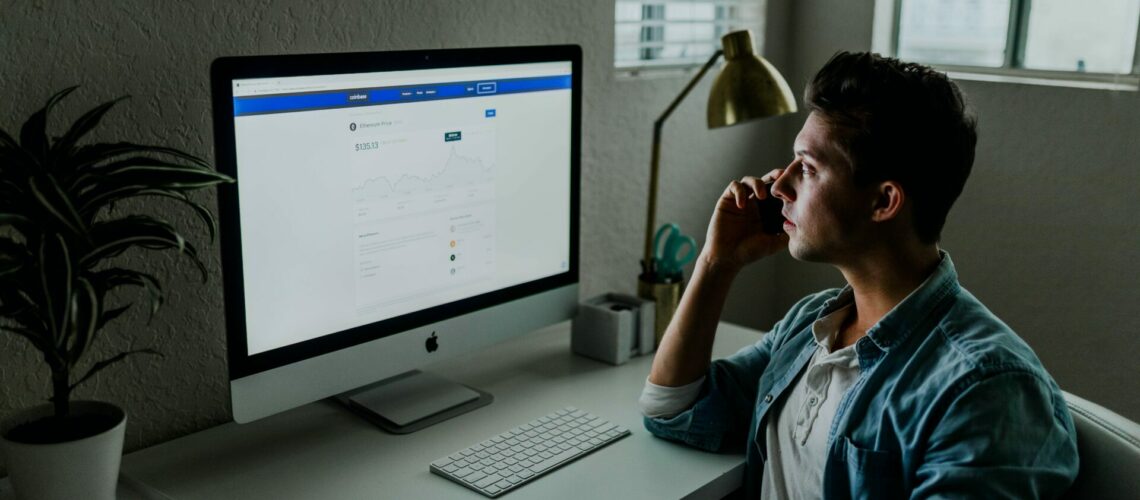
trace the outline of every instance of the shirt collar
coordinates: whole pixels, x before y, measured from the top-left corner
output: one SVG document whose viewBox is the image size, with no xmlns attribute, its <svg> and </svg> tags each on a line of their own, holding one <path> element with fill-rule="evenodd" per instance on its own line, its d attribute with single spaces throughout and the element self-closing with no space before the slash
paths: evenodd
<svg viewBox="0 0 1140 500">
<path fill-rule="evenodd" d="M 883 351 L 889 351 L 892 347 L 905 341 L 910 335 L 939 305 L 946 296 L 957 293 L 960 288 L 955 268 L 949 254 L 939 249 L 940 263 L 931 275 L 920 285 L 868 330 L 866 335 L 874 345 Z M 821 318 L 854 303 L 853 288 L 848 284 L 833 298 L 825 302 L 818 317 Z"/>
</svg>

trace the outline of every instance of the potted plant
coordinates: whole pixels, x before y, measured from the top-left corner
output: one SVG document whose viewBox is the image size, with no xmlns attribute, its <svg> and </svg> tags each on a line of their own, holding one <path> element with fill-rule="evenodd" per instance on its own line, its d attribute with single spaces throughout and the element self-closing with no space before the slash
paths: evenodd
<svg viewBox="0 0 1140 500">
<path fill-rule="evenodd" d="M 197 265 L 204 283 L 208 273 L 195 248 L 172 223 L 127 208 L 122 202 L 147 196 L 170 199 L 191 209 L 208 229 L 212 243 L 217 224 L 210 210 L 187 196 L 187 192 L 234 181 L 195 156 L 172 148 L 123 142 L 79 144 L 121 98 L 100 105 L 83 114 L 59 137 L 48 137 L 47 118 L 54 106 L 74 90 L 75 86 L 56 93 L 21 126 L 18 139 L 0 129 L 0 332 L 23 338 L 38 350 L 51 373 L 51 402 L 19 412 L 0 427 L 12 484 L 17 495 L 26 498 L 114 498 L 126 418 L 122 410 L 108 403 L 70 400 L 75 388 L 108 367 L 134 354 L 159 354 L 151 349 L 133 350 L 95 361 L 85 355 L 110 324 L 132 306 L 119 292 L 126 287 L 139 287 L 148 293 L 150 318 L 164 301 L 159 279 L 149 273 L 114 265 L 115 258 L 128 249 L 175 250 Z"/>
</svg>

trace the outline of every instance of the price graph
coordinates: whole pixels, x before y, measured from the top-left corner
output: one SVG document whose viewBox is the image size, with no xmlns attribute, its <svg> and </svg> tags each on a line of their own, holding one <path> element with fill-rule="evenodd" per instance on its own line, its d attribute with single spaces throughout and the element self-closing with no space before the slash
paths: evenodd
<svg viewBox="0 0 1140 500">
<path fill-rule="evenodd" d="M 358 221 L 396 217 L 493 200 L 495 176 L 495 132 L 493 127 L 483 126 L 438 128 L 413 131 L 401 131 L 373 137 L 355 137 L 351 154 L 353 182 L 350 192 Z"/>
<path fill-rule="evenodd" d="M 420 193 L 469 187 L 474 185 L 493 181 L 493 164 L 489 164 L 484 158 L 477 156 L 462 156 L 456 147 L 451 147 L 449 154 L 438 171 L 392 174 L 366 178 L 353 188 L 354 199 L 365 202 L 369 199 L 384 199 L 396 196 L 406 196 Z"/>
</svg>

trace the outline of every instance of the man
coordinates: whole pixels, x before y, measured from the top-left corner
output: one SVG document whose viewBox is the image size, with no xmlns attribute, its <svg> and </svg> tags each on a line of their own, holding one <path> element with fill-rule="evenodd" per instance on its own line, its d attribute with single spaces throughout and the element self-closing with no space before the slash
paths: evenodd
<svg viewBox="0 0 1140 500">
<path fill-rule="evenodd" d="M 1050 498 L 1064 493 L 1077 474 L 1076 433 L 1060 391 L 1029 347 L 958 283 L 953 262 L 937 244 L 947 214 L 970 173 L 976 140 L 975 122 L 954 82 L 929 68 L 867 53 L 838 53 L 819 72 L 804 93 L 809 115 L 794 144 L 794 159 L 786 168 L 732 182 L 718 201 L 694 275 L 659 348 L 641 400 L 646 426 L 655 435 L 709 450 L 745 450 L 747 496 L 765 498 L 896 498 L 909 497 Z M 802 298 L 760 341 L 730 357 L 709 363 L 714 334 L 731 283 L 742 267 L 786 248 L 795 259 L 831 264 L 839 269 L 849 285 Z M 763 234 L 756 200 L 766 197 L 764 183 L 773 182 L 771 194 L 783 201 L 784 235 Z"/>
</svg>

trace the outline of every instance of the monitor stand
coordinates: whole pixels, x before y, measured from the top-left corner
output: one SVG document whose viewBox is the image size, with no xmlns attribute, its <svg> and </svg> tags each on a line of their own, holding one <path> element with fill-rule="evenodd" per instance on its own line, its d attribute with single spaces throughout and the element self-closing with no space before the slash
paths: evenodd
<svg viewBox="0 0 1140 500">
<path fill-rule="evenodd" d="M 493 401 L 493 395 L 433 374 L 413 370 L 334 397 L 337 400 L 359 415 L 385 430 L 395 434 L 408 434 L 489 404 Z"/>
</svg>

